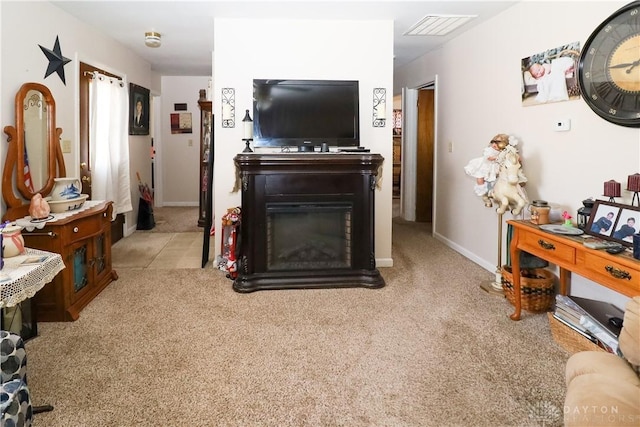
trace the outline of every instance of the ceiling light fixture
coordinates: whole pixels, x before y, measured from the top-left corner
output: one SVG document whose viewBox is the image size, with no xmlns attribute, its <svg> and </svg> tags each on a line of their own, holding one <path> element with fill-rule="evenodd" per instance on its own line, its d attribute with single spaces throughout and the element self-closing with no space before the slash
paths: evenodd
<svg viewBox="0 0 640 427">
<path fill-rule="evenodd" d="M 477 17 L 477 15 L 427 15 L 407 30 L 403 35 L 412 36 L 443 36 L 451 32 L 465 23 L 470 20 Z"/>
<path fill-rule="evenodd" d="M 145 45 L 149 47 L 155 48 L 161 46 L 161 34 L 156 32 L 145 32 Z"/>
</svg>

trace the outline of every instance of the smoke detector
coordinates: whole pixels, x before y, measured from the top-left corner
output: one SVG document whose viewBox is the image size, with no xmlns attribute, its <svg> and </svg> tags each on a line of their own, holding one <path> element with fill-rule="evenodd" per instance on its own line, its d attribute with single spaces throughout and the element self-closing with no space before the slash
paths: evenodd
<svg viewBox="0 0 640 427">
<path fill-rule="evenodd" d="M 149 47 L 156 48 L 161 46 L 161 34 L 156 32 L 145 32 L 145 45 Z"/>
</svg>

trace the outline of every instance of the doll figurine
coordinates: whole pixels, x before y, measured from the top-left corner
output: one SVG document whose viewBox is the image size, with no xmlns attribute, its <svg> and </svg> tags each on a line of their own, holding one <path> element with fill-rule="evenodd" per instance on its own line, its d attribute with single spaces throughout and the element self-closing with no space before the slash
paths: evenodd
<svg viewBox="0 0 640 427">
<path fill-rule="evenodd" d="M 482 197 L 488 193 L 489 188 L 488 183 L 495 181 L 499 171 L 500 166 L 497 160 L 499 154 L 509 143 L 509 136 L 505 134 L 498 134 L 492 139 L 487 147 L 483 151 L 482 157 L 478 157 L 471 160 L 464 168 L 465 172 L 470 176 L 476 178 L 476 184 L 474 187 L 475 194 Z"/>
</svg>

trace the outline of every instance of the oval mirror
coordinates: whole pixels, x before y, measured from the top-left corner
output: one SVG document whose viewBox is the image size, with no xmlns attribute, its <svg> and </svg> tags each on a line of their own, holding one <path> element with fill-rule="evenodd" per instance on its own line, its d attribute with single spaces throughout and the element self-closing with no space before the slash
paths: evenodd
<svg viewBox="0 0 640 427">
<path fill-rule="evenodd" d="M 44 98 L 44 94 L 40 90 L 31 89 L 25 95 L 22 106 L 24 117 L 24 145 L 25 147 L 23 159 L 24 163 L 24 175 L 25 185 L 32 193 L 36 193 L 35 189 L 41 190 L 47 183 L 49 171 L 48 159 L 52 155 L 47 148 L 48 138 L 48 115 L 49 106 Z"/>
<path fill-rule="evenodd" d="M 7 215 L 11 209 L 20 207 L 22 212 L 24 204 L 29 205 L 31 199 L 36 193 L 40 193 L 43 197 L 49 195 L 54 185 L 54 178 L 66 176 L 66 171 L 59 141 L 62 130 L 55 127 L 55 102 L 51 93 L 47 87 L 38 83 L 24 83 L 16 94 L 15 101 L 15 109 L 16 119 L 15 126 L 5 126 L 4 130 L 8 137 L 9 146 L 3 172 L 2 188 L 3 196 L 8 208 Z"/>
</svg>

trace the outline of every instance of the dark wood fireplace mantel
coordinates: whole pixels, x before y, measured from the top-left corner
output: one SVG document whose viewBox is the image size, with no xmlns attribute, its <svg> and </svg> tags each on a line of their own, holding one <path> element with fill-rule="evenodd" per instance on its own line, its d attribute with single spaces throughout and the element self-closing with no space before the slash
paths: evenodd
<svg viewBox="0 0 640 427">
<path fill-rule="evenodd" d="M 233 284 L 234 291 L 243 292 L 271 289 L 344 287 L 382 288 L 385 283 L 375 264 L 374 206 L 377 176 L 384 160 L 380 154 L 360 153 L 285 153 L 269 154 L 241 153 L 234 158 L 241 180 L 242 202 L 242 217 L 239 248 L 239 273 Z"/>
</svg>

